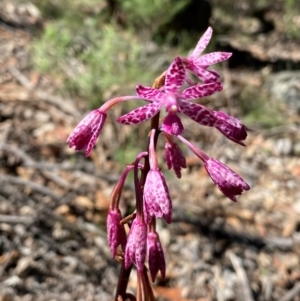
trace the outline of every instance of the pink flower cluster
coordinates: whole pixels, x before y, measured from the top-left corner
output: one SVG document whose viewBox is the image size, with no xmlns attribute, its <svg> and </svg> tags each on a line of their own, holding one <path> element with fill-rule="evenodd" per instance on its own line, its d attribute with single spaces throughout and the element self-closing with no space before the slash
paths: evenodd
<svg viewBox="0 0 300 301">
<path fill-rule="evenodd" d="M 166 113 L 159 127 L 151 131 L 149 146 L 148 150 L 137 157 L 134 165 L 129 165 L 116 187 L 113 194 L 111 208 L 109 212 L 107 221 L 108 241 L 113 257 L 117 254 L 117 249 L 120 244 L 124 252 L 125 269 L 134 264 L 140 273 L 142 272 L 147 258 L 150 272 L 153 282 L 159 270 L 164 278 L 165 272 L 165 260 L 158 234 L 155 229 L 155 220 L 162 217 L 167 223 L 171 223 L 172 217 L 172 202 L 166 181 L 162 172 L 159 168 L 155 147 L 155 140 L 161 134 L 166 139 L 165 150 L 165 160 L 169 169 L 173 169 L 177 177 L 181 178 L 181 169 L 186 167 L 186 157 L 174 139 L 178 139 L 185 145 L 203 162 L 204 166 L 212 180 L 224 195 L 235 202 L 237 196 L 250 189 L 249 185 L 237 174 L 221 162 L 210 157 L 183 137 L 184 127 L 181 118 L 182 113 L 200 125 L 215 128 L 231 140 L 243 146 L 247 135 L 247 127 L 242 124 L 240 120 L 220 111 L 216 111 L 191 101 L 217 93 L 222 90 L 222 85 L 218 71 L 208 69 L 212 65 L 228 59 L 232 53 L 222 52 L 214 52 L 200 56 L 212 36 L 212 29 L 208 28 L 189 57 L 176 57 L 165 73 L 164 85 L 158 89 L 140 85 L 136 85 L 136 96 L 124 96 L 111 99 L 99 108 L 89 113 L 78 125 L 70 135 L 67 141 L 70 147 L 75 147 L 75 150 L 86 150 L 86 156 L 89 156 L 104 125 L 107 115 L 107 110 L 120 102 L 139 99 L 148 103 L 116 119 L 119 123 L 129 125 L 142 123 L 152 118 L 164 109 Z M 136 202 L 136 214 L 131 224 L 129 234 L 126 236 L 121 214 L 118 204 L 122 188 L 127 174 L 133 168 L 135 176 Z M 138 169 L 144 170 L 145 164 L 140 163 L 141 159 L 149 161 L 150 168 L 147 172 L 145 182 L 141 184 L 141 178 L 138 177 Z M 191 77 L 192 73 L 199 80 L 195 82 Z"/>
</svg>

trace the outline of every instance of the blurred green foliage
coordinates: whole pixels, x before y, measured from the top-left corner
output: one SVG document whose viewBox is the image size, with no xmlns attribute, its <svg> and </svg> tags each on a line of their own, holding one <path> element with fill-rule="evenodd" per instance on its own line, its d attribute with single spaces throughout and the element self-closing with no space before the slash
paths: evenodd
<svg viewBox="0 0 300 301">
<path fill-rule="evenodd" d="M 152 34 L 161 26 L 165 24 L 171 20 L 174 16 L 191 2 L 191 0 L 126 0 L 118 0 L 116 1 L 121 9 L 122 13 L 126 16 L 127 23 L 136 28 L 141 29 L 147 29 L 148 33 Z"/>
<path fill-rule="evenodd" d="M 255 90 L 251 89 L 250 87 L 246 87 L 240 95 L 239 101 L 241 113 L 243 114 L 243 122 L 251 127 L 251 124 L 256 127 L 267 128 L 271 128 L 285 124 L 286 120 L 279 107 L 279 105 L 275 104 L 269 98 L 265 91 Z"/>
<path fill-rule="evenodd" d="M 285 29 L 289 38 L 300 38 L 300 32 L 299 28 L 300 24 L 300 5 L 299 0 L 286 0 L 285 2 L 284 0 L 285 15 L 283 19 Z"/>
<path fill-rule="evenodd" d="M 185 51 L 176 51 L 168 46 L 167 42 L 176 34 L 180 41 L 181 46 L 190 49 L 196 43 L 195 38 L 185 32 L 177 33 L 169 32 L 159 50 L 149 51 L 149 41 L 158 28 L 169 22 L 178 12 L 193 0 L 114 0 L 115 9 L 111 12 L 107 0 L 33 0 L 40 10 L 47 21 L 44 30 L 36 38 L 32 46 L 34 64 L 41 70 L 57 79 L 70 95 L 86 100 L 91 107 L 96 107 L 109 98 L 118 95 L 132 94 L 136 83 L 150 85 L 157 76 L 166 68 L 173 57 Z M 243 10 L 238 2 L 233 5 L 231 0 L 213 0 L 214 11 L 213 20 L 215 32 L 224 34 L 232 32 L 233 28 L 240 30 L 236 17 L 243 13 L 247 18 L 247 13 L 257 11 L 271 4 L 271 0 L 246 1 L 249 7 Z M 292 38 L 300 37 L 299 27 L 295 22 L 299 22 L 300 8 L 298 4 L 299 0 L 274 1 L 280 3 L 285 16 L 282 21 L 286 34 Z M 260 115 L 264 118 L 265 112 L 263 106 L 250 105 L 253 97 L 246 90 L 241 97 L 241 103 L 248 104 L 240 110 L 251 118 L 260 119 Z M 208 47 L 207 51 L 214 51 L 214 40 L 212 40 Z M 271 126 L 268 120 L 266 126 Z M 260 99 L 263 104 L 265 99 Z"/>
<path fill-rule="evenodd" d="M 150 85 L 162 70 L 157 70 L 153 67 L 149 68 L 156 58 L 149 58 L 146 53 L 145 48 L 153 32 L 187 4 L 190 0 L 181 0 L 176 2 L 167 0 L 138 0 L 126 1 L 116 0 L 121 13 L 126 16 L 126 22 L 130 25 L 123 28 L 116 23 L 113 18 L 109 19 L 109 12 L 105 1 L 93 0 L 36 0 L 34 1 L 48 21 L 42 34 L 36 38 L 32 46 L 33 54 L 33 62 L 38 69 L 50 74 L 62 82 L 68 93 L 74 96 L 87 100 L 91 107 L 99 106 L 102 102 L 116 94 L 132 94 L 137 82 Z"/>
<path fill-rule="evenodd" d="M 33 46 L 33 58 L 35 63 L 43 72 L 47 72 L 62 79 L 71 93 L 74 93 L 82 98 L 88 99 L 92 106 L 98 106 L 102 101 L 103 94 L 113 87 L 117 90 L 133 90 L 134 86 L 130 88 L 127 86 L 138 80 L 142 82 L 147 74 L 150 78 L 151 74 L 145 72 L 141 72 L 143 67 L 142 61 L 142 43 L 129 33 L 119 32 L 112 26 L 108 25 L 102 26 L 101 30 L 98 30 L 94 20 L 88 20 L 85 25 L 80 28 L 76 29 L 66 26 L 64 21 L 55 22 L 48 24 L 41 38 L 36 40 Z"/>
</svg>

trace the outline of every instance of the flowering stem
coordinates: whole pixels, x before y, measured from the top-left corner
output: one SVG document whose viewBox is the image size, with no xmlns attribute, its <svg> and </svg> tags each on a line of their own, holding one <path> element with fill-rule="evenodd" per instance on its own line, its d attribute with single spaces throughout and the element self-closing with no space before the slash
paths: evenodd
<svg viewBox="0 0 300 301">
<path fill-rule="evenodd" d="M 132 170 L 134 166 L 132 165 L 128 165 L 122 175 L 120 179 L 114 188 L 112 194 L 111 198 L 111 202 L 110 206 L 112 210 L 113 210 L 119 207 L 119 202 L 121 194 L 122 188 L 123 190 L 124 183 L 129 172 L 130 171 Z"/>
<path fill-rule="evenodd" d="M 139 218 L 143 218 L 143 204 L 142 191 L 140 181 L 138 177 L 138 168 L 140 160 L 145 157 L 148 156 L 148 152 L 141 152 L 137 157 L 135 161 L 134 168 L 134 178 L 136 194 L 136 207 L 137 217 Z"/>
<path fill-rule="evenodd" d="M 157 170 L 158 168 L 158 161 L 155 150 L 154 137 L 155 139 L 156 130 L 154 129 L 152 129 L 150 133 L 149 153 L 149 159 L 150 169 L 153 170 Z"/>
<path fill-rule="evenodd" d="M 135 100 L 133 99 L 139 100 L 143 100 L 149 102 L 149 100 L 143 98 L 135 95 L 136 96 L 125 96 L 113 98 L 104 103 L 99 109 L 105 112 L 115 105 L 121 102 L 129 100 Z"/>
<path fill-rule="evenodd" d="M 125 217 L 125 218 L 121 220 L 120 225 L 124 225 L 128 223 L 129 221 L 133 220 L 136 216 L 136 209 L 134 212 Z"/>
<path fill-rule="evenodd" d="M 121 266 L 117 288 L 116 292 L 115 301 L 119 301 L 121 296 L 121 300 L 125 300 L 126 296 L 126 292 L 132 267 L 132 265 L 127 269 L 124 267 L 124 259 Z M 140 187 L 143 189 L 146 179 L 148 173 L 150 169 L 149 156 L 148 154 L 143 158 L 145 159 L 144 166 L 142 170 L 142 174 L 140 182 Z M 151 120 L 150 130 L 154 129 L 157 130 L 154 139 L 154 148 L 156 148 L 157 141 L 158 135 L 159 123 L 159 119 L 160 113 L 157 113 Z M 160 89 L 164 85 L 165 77 L 165 71 L 155 80 L 152 87 L 156 89 Z M 115 104 L 121 101 L 123 101 L 126 99 L 121 100 L 118 98 L 120 100 L 111 100 L 110 107 L 105 109 L 108 109 Z M 155 300 L 151 287 L 149 286 L 150 290 L 149 294 L 152 299 L 149 300 Z M 150 138 L 149 136 L 148 140 L 147 151 L 149 148 Z M 130 99 L 142 99 L 136 97 Z M 146 273 L 145 277 L 148 277 Z"/>
<path fill-rule="evenodd" d="M 145 159 L 144 169 L 143 170 L 141 180 L 141 187 L 143 188 L 144 185 L 146 180 L 147 175 L 150 169 L 149 156 L 149 154 Z M 164 86 L 166 72 L 163 72 L 159 77 L 155 79 L 153 84 L 152 87 L 156 89 L 159 89 Z M 157 130 L 159 129 L 159 121 L 160 113 L 159 111 L 151 120 L 150 131 L 153 129 Z M 158 137 L 158 131 L 157 131 L 155 136 L 154 139 L 154 148 L 156 148 L 157 141 Z M 150 142 L 150 138 L 149 137 L 148 142 L 147 149 L 149 149 Z"/>
<path fill-rule="evenodd" d="M 183 142 L 183 143 L 189 147 L 192 152 L 204 162 L 206 162 L 209 158 L 206 154 L 199 149 L 195 147 L 195 146 L 184 138 L 182 136 L 178 135 L 177 138 Z"/>
<path fill-rule="evenodd" d="M 129 293 L 128 292 L 125 296 L 125 300 L 128 299 L 131 301 L 137 301 L 134 295 L 133 295 Z"/>
<path fill-rule="evenodd" d="M 149 232 L 155 232 L 156 230 L 156 219 L 157 218 L 153 217 L 149 225 Z"/>
<path fill-rule="evenodd" d="M 132 268 L 132 264 L 128 269 L 125 269 L 124 262 L 124 260 L 123 260 L 120 271 L 118 283 L 116 291 L 115 301 L 125 300 L 126 298 L 127 293 L 126 292 Z"/>
</svg>

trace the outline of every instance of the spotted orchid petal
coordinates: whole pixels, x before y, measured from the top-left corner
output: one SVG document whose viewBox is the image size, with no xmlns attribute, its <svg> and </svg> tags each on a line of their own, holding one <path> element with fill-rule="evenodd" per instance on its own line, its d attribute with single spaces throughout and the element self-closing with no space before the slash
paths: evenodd
<svg viewBox="0 0 300 301">
<path fill-rule="evenodd" d="M 154 102 L 138 108 L 118 118 L 117 121 L 118 122 L 122 124 L 126 124 L 128 125 L 135 124 L 139 124 L 151 118 L 157 114 L 160 110 L 164 104 L 164 102 L 162 101 L 154 101 Z"/>
<path fill-rule="evenodd" d="M 217 82 L 219 81 L 205 84 L 200 84 L 192 86 L 184 90 L 180 95 L 180 97 L 186 100 L 190 100 L 197 99 L 203 97 L 209 96 L 213 94 L 218 91 L 220 91 L 222 90 L 222 86 L 221 82 Z"/>
<path fill-rule="evenodd" d="M 226 52 L 211 52 L 213 53 L 209 53 L 202 56 L 194 62 L 196 66 L 208 66 L 224 61 L 228 59 L 232 56 L 232 53 Z"/>
<path fill-rule="evenodd" d="M 124 225 L 120 225 L 120 222 L 122 218 L 120 210 L 114 210 L 110 209 L 108 213 L 107 222 L 107 236 L 108 244 L 110 247 L 113 259 L 115 256 L 117 251 L 117 247 L 121 244 L 123 251 L 125 251 L 126 243 L 127 239 L 125 230 Z"/>
<path fill-rule="evenodd" d="M 245 145 L 242 140 L 245 140 L 247 136 L 247 130 L 249 130 L 240 120 L 221 111 L 216 111 L 215 110 L 214 115 L 216 117 L 216 121 L 214 125 L 215 129 L 216 128 L 229 139 L 241 145 L 245 146 Z"/>
<path fill-rule="evenodd" d="M 202 67 L 199 67 L 195 65 L 191 64 L 190 65 L 188 69 L 190 70 L 205 83 L 209 83 L 218 81 L 220 77 L 220 76 L 217 71 L 211 70 L 207 70 Z"/>
<path fill-rule="evenodd" d="M 149 224 L 151 221 L 152 217 L 160 218 L 164 217 L 167 223 L 171 223 L 172 213 L 172 203 L 167 184 L 163 175 L 160 170 L 150 170 L 147 175 L 147 176 L 144 188 L 144 194 L 143 198 L 144 200 L 143 204 L 144 208 L 144 218 L 146 223 Z"/>
<path fill-rule="evenodd" d="M 250 189 L 250 187 L 238 174 L 233 171 L 227 166 L 221 162 L 215 159 L 209 158 L 204 164 L 204 166 L 213 181 L 224 195 L 236 203 L 236 195 L 241 195 L 243 191 L 246 191 Z"/>
<path fill-rule="evenodd" d="M 205 32 L 201 37 L 192 53 L 189 57 L 190 60 L 194 60 L 198 58 L 199 56 L 207 46 L 211 38 L 212 34 L 213 31 L 211 27 L 208 27 L 208 28 Z"/>
<path fill-rule="evenodd" d="M 69 147 L 75 147 L 75 151 L 82 150 L 86 150 L 86 157 L 89 156 L 104 125 L 107 115 L 105 112 L 100 110 L 101 109 L 97 109 L 90 112 L 75 128 L 69 136 L 67 140 Z"/>
<path fill-rule="evenodd" d="M 166 266 L 164 254 L 160 241 L 159 236 L 157 232 L 149 232 L 147 236 L 147 250 L 149 266 L 149 269 L 151 276 L 152 281 L 154 282 L 159 270 L 161 273 L 161 275 L 164 280 L 165 276 Z"/>
<path fill-rule="evenodd" d="M 181 105 L 180 106 L 181 112 L 188 116 L 189 117 L 196 122 L 202 125 L 211 127 L 215 125 L 216 121 L 216 117 L 214 116 L 214 112 L 204 106 L 186 101 L 181 101 Z"/>
<path fill-rule="evenodd" d="M 182 123 L 181 120 L 176 113 L 169 113 L 164 119 L 162 125 L 162 131 L 163 131 L 171 135 L 175 135 L 176 136 L 181 134 L 184 132 L 184 128 Z"/>
<path fill-rule="evenodd" d="M 227 166 L 221 162 L 215 159 L 208 156 L 200 149 L 181 136 L 177 136 L 200 160 L 204 162 L 204 166 L 209 175 L 213 181 L 224 195 L 236 203 L 236 196 L 241 195 L 243 191 L 246 191 L 250 189 L 250 186 L 236 173 Z"/>
<path fill-rule="evenodd" d="M 142 98 L 152 101 L 157 101 L 161 100 L 164 96 L 164 93 L 157 89 L 152 88 L 150 87 L 146 87 L 141 85 L 137 85 L 136 88 L 137 95 L 141 97 Z"/>
<path fill-rule="evenodd" d="M 124 258 L 125 264 L 125 268 L 128 269 L 131 264 L 134 264 L 139 272 L 143 272 L 147 249 L 146 245 L 147 239 L 147 227 L 145 223 L 140 219 L 137 216 L 132 223 L 126 246 Z"/>
<path fill-rule="evenodd" d="M 165 146 L 165 157 L 168 169 L 169 169 L 173 168 L 177 177 L 181 179 L 181 168 L 186 168 L 186 159 L 182 151 L 177 143 L 171 143 L 167 142 Z"/>
<path fill-rule="evenodd" d="M 183 64 L 180 58 L 178 56 L 172 63 L 168 69 L 166 74 L 165 81 L 165 91 L 167 94 L 170 93 L 177 93 L 183 84 L 185 79 L 185 69 Z"/>
</svg>

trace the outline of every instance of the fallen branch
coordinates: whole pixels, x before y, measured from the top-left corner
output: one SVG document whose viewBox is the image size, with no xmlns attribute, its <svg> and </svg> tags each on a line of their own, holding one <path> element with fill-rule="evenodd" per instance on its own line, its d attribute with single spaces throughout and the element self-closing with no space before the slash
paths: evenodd
<svg viewBox="0 0 300 301">
<path fill-rule="evenodd" d="M 34 165 L 36 162 L 27 154 L 19 148 L 17 148 L 7 144 L 1 143 L 0 145 L 0 149 L 2 149 L 12 153 L 18 157 L 23 161 L 25 166 L 27 165 L 26 164 L 35 166 Z M 66 181 L 55 173 L 47 171 L 41 171 L 41 174 L 46 178 L 51 181 L 55 183 L 59 186 L 66 189 L 71 190 L 73 189 L 73 186 L 71 185 Z"/>
<path fill-rule="evenodd" d="M 61 196 L 58 195 L 51 190 L 46 187 L 27 180 L 21 179 L 21 178 L 8 175 L 0 175 L 0 182 L 7 182 L 18 185 L 23 185 L 43 194 L 48 195 L 57 201 L 61 199 Z"/>
<path fill-rule="evenodd" d="M 250 286 L 247 276 L 247 275 L 244 269 L 240 258 L 237 257 L 234 253 L 230 251 L 229 254 L 229 258 L 237 274 L 238 278 L 238 280 L 242 288 L 243 296 L 242 300 L 247 301 L 254 301 L 254 300 Z"/>
<path fill-rule="evenodd" d="M 209 233 L 206 235 L 212 235 L 216 237 L 229 240 L 233 242 L 241 243 L 254 246 L 258 248 L 270 247 L 279 249 L 285 251 L 292 250 L 295 245 L 300 245 L 300 237 L 296 235 L 292 237 L 267 237 L 257 236 L 251 235 L 245 232 L 242 233 L 226 229 L 222 226 L 212 224 L 210 220 L 205 218 L 205 215 L 202 213 L 202 218 L 201 220 L 188 217 L 182 215 L 179 209 L 175 210 L 179 216 L 175 216 L 172 221 L 173 224 L 183 222 L 195 226 L 197 230 L 203 233 Z"/>
<path fill-rule="evenodd" d="M 64 99 L 58 96 L 55 96 L 43 91 L 35 89 L 34 85 L 16 68 L 12 66 L 8 67 L 9 72 L 13 75 L 18 82 L 29 90 L 33 92 L 34 95 L 38 98 L 58 107 L 60 110 L 75 117 L 77 121 L 81 118 L 81 115 L 74 105 L 72 104 L 72 100 Z"/>
<path fill-rule="evenodd" d="M 296 283 L 292 289 L 286 293 L 280 301 L 289 301 L 295 299 L 293 298 L 300 295 L 300 282 L 299 282 L 297 283 Z"/>
<path fill-rule="evenodd" d="M 4 215 L 0 214 L 0 223 L 4 223 L 19 224 L 17 223 L 26 224 L 30 224 L 34 222 L 34 218 L 32 217 L 24 216 L 8 215 Z"/>
</svg>

